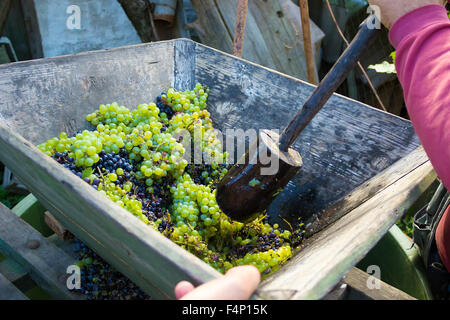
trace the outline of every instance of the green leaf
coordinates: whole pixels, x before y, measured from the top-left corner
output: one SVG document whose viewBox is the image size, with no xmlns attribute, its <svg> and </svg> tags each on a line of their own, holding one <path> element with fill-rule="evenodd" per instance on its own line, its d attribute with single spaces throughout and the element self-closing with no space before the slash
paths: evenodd
<svg viewBox="0 0 450 320">
<path fill-rule="evenodd" d="M 397 51 L 395 51 L 391 53 L 390 56 L 391 57 L 394 64 L 395 64 L 396 52 Z"/>
<path fill-rule="evenodd" d="M 88 177 L 93 173 L 93 169 L 92 167 L 88 167 L 82 171 L 82 177 L 83 179 Z"/>
<path fill-rule="evenodd" d="M 386 61 L 376 65 L 371 65 L 367 68 L 374 70 L 379 73 L 396 74 L 396 72 L 395 65 L 390 63 Z"/>
</svg>

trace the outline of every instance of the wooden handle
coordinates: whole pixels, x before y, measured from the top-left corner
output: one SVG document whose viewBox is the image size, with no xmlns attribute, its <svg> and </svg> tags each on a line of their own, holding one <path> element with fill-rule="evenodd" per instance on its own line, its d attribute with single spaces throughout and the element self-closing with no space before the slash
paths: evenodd
<svg viewBox="0 0 450 320">
<path fill-rule="evenodd" d="M 308 81 L 313 84 L 318 84 L 318 82 L 315 65 L 315 61 L 313 53 L 311 36 L 309 11 L 308 0 L 300 0 L 299 2 L 301 18 L 304 48 L 306 60 L 307 73 L 308 77 Z"/>
<path fill-rule="evenodd" d="M 280 150 L 287 151 L 291 145 L 313 118 L 321 109 L 331 96 L 344 81 L 349 73 L 357 63 L 362 55 L 375 39 L 379 32 L 365 21 L 362 25 L 358 33 L 352 42 L 338 60 L 333 67 L 306 101 L 301 109 L 294 118 L 284 130 L 280 137 Z M 370 19 L 377 19 L 372 15 L 367 21 Z"/>
<path fill-rule="evenodd" d="M 233 49 L 233 55 L 238 57 L 242 57 L 243 41 L 244 41 L 245 31 L 246 20 L 248 4 L 248 0 L 238 0 L 237 10 L 236 14 L 236 18 L 234 34 Z"/>
</svg>

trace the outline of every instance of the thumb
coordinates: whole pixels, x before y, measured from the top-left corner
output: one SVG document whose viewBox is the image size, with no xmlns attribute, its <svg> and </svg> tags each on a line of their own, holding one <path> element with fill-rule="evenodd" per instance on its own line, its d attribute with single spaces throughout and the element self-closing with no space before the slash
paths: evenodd
<svg viewBox="0 0 450 320">
<path fill-rule="evenodd" d="M 189 286 L 185 292 L 188 291 L 186 294 L 182 295 L 182 300 L 242 300 L 249 299 L 252 294 L 256 289 L 260 281 L 260 272 L 253 266 L 239 266 L 231 269 L 223 276 L 208 282 L 192 290 Z M 177 285 L 177 289 L 181 285 L 182 281 Z"/>
</svg>

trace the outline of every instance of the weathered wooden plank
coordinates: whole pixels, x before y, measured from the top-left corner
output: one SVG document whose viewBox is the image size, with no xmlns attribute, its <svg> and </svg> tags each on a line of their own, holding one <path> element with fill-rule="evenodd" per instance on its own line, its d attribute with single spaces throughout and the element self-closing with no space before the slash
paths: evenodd
<svg viewBox="0 0 450 320">
<path fill-rule="evenodd" d="M 10 282 L 0 273 L 0 300 L 27 300 L 29 299 Z"/>
<path fill-rule="evenodd" d="M 294 25 L 297 37 L 297 41 L 290 45 L 298 44 L 304 47 L 304 43 L 301 43 L 302 33 L 303 35 L 303 28 L 301 20 L 301 15 L 298 14 L 300 8 L 291 0 L 280 0 L 283 11 L 290 23 Z M 313 51 L 316 64 L 316 73 L 321 64 L 322 48 L 322 41 L 325 37 L 325 33 L 313 22 L 313 20 L 309 19 L 310 23 L 312 46 L 313 44 Z M 312 11 L 310 9 L 310 17 Z M 300 40 L 300 44 L 298 42 Z"/>
<path fill-rule="evenodd" d="M 63 241 L 67 241 L 68 240 L 73 239 L 73 235 L 71 234 L 69 230 L 68 230 L 55 219 L 52 214 L 47 211 L 45 213 L 45 221 L 48 226 L 54 231 L 56 235 L 62 239 Z"/>
<path fill-rule="evenodd" d="M 346 275 L 329 293 L 322 298 L 324 300 L 417 300 L 417 299 L 402 291 L 380 280 L 377 280 L 377 286 L 369 287 L 368 283 L 373 286 L 375 279 L 369 279 L 370 275 L 355 267 L 354 266 Z"/>
<path fill-rule="evenodd" d="M 342 278 L 382 237 L 389 229 L 406 211 L 420 195 L 434 180 L 436 176 L 430 163 L 427 162 L 356 208 L 327 228 L 307 240 L 306 247 L 291 259 L 283 268 L 283 272 L 276 273 L 265 279 L 258 290 L 273 293 L 272 298 L 277 299 L 276 292 L 294 291 L 290 298 L 295 299 L 320 299 L 339 282 Z"/>
<path fill-rule="evenodd" d="M 293 6 L 297 8 L 295 13 L 299 16 L 300 12 L 297 6 L 278 0 L 269 0 L 265 1 L 249 1 L 244 43 L 242 57 L 248 60 L 279 71 L 301 79 L 307 79 L 301 27 L 297 27 L 297 23 L 292 14 L 286 14 Z M 199 16 L 199 35 L 203 43 L 225 52 L 232 53 L 237 4 L 237 0 L 220 1 L 210 0 L 193 0 L 192 3 Z M 324 35 L 319 28 L 313 24 L 313 42 L 319 45 L 314 47 L 317 54 Z"/>
<path fill-rule="evenodd" d="M 62 128 L 72 134 L 86 125 L 84 115 L 94 109 L 94 104 L 117 100 L 120 104 L 135 105 L 152 99 L 174 81 L 175 69 L 185 72 L 195 72 L 195 76 L 190 75 L 185 83 L 195 80 L 210 86 L 209 109 L 218 129 L 279 129 L 288 123 L 289 117 L 314 88 L 306 83 L 206 47 L 195 44 L 195 61 L 190 56 L 176 55 L 174 47 L 175 41 L 16 64 L 0 68 L 0 90 L 3 98 L 0 102 L 0 158 L 26 185 L 60 222 L 106 260 L 155 298 L 173 298 L 173 288 L 178 281 L 187 279 L 197 284 L 220 276 L 216 271 L 96 192 L 88 185 L 36 149 L 31 143 L 37 143 L 57 134 Z M 300 215 L 310 218 L 348 194 L 353 190 L 417 148 L 419 144 L 410 122 L 379 111 L 335 94 L 294 145 L 306 160 L 305 168 L 277 199 L 271 212 L 275 216 L 281 213 L 296 218 Z M 298 255 L 274 277 L 269 278 L 275 289 L 284 289 L 275 285 L 284 279 L 286 284 L 292 284 L 296 293 L 294 297 L 321 297 L 373 246 L 402 213 L 410 198 L 406 195 L 417 190 L 429 180 L 420 176 L 428 174 L 431 168 L 421 155 L 410 162 L 411 168 L 393 170 L 399 175 L 395 180 L 383 185 L 373 184 L 374 189 L 358 196 L 345 208 L 352 211 L 312 238 Z M 385 198 L 390 201 L 385 207 L 376 205 Z M 355 247 L 358 241 L 349 242 L 355 234 L 360 238 L 359 246 Z M 111 78 L 111 72 L 120 75 Z M 314 255 L 317 251 L 320 264 Z M 398 194 L 398 198 L 392 199 L 393 194 Z M 26 141 L 20 134 L 31 140 Z"/>
<path fill-rule="evenodd" d="M 186 25 L 188 24 L 187 19 L 187 15 L 186 13 L 187 9 L 184 3 L 184 0 L 178 0 L 177 3 L 177 7 L 175 19 L 173 28 L 174 30 L 174 37 L 177 38 L 191 38 L 191 33 L 187 26 Z"/>
<path fill-rule="evenodd" d="M 376 194 L 382 191 L 395 182 L 404 177 L 417 168 L 430 161 L 421 146 L 407 156 L 397 161 L 394 165 L 389 167 L 373 178 L 364 183 L 352 191 L 344 197 L 320 212 L 313 215 L 314 218 L 306 225 L 307 237 L 321 230 L 330 224 L 334 222 L 372 197 Z"/>
<path fill-rule="evenodd" d="M 70 292 L 67 288 L 66 283 L 68 275 L 66 272 L 68 266 L 73 265 L 74 260 L 68 256 L 61 250 L 55 247 L 51 244 L 40 234 L 6 207 L 0 204 L 0 215 L 2 222 L 0 225 L 0 248 L 6 255 L 20 264 L 27 273 L 45 290 L 55 298 L 64 299 L 81 299 L 80 295 Z"/>
<path fill-rule="evenodd" d="M 172 86 L 178 90 L 192 90 L 195 85 L 195 43 L 191 41 L 180 41 L 174 43 L 174 75 L 173 82 Z"/>
<path fill-rule="evenodd" d="M 35 59 L 41 58 L 44 56 L 43 52 L 42 43 L 42 39 L 41 35 L 34 1 L 28 0 L 19 0 L 22 8 L 26 30 L 27 30 L 27 35 L 28 45 L 30 49 L 32 58 Z"/>
<path fill-rule="evenodd" d="M 345 300 L 350 288 L 348 286 L 342 279 L 333 289 L 322 298 L 322 300 Z"/>
<path fill-rule="evenodd" d="M 279 0 L 272 0 L 268 1 L 251 1 L 249 4 L 249 10 L 253 15 L 258 24 L 259 31 L 262 35 L 267 45 L 274 48 L 270 50 L 272 58 L 276 66 L 276 70 L 290 75 L 299 79 L 307 80 L 307 74 L 303 44 L 300 31 L 297 35 L 293 25 L 285 16 Z"/>
<path fill-rule="evenodd" d="M 207 44 L 215 48 L 220 48 L 220 50 L 231 53 L 233 46 L 231 33 L 224 21 L 219 10 L 213 1 L 209 0 L 191 0 L 193 7 L 194 7 L 198 17 L 200 28 L 197 29 L 200 39 L 205 40 L 203 39 L 208 39 Z"/>
<path fill-rule="evenodd" d="M 304 49 L 305 53 L 307 70 L 308 76 L 308 82 L 314 84 L 318 84 L 318 76 L 316 70 L 316 66 L 312 48 L 310 24 L 309 6 L 307 0 L 300 0 L 299 4 L 301 15 L 301 22 L 303 38 Z"/>
<path fill-rule="evenodd" d="M 147 12 L 147 8 L 146 1 L 142 0 L 117 0 L 121 5 L 137 32 L 142 42 L 148 42 L 152 41 L 153 37 L 153 31 L 151 26 L 151 22 L 149 16 Z"/>
<path fill-rule="evenodd" d="M 0 0 L 0 37 L 3 33 L 3 28 L 5 24 L 8 17 L 9 12 L 11 7 L 12 1 L 13 0 Z"/>
<path fill-rule="evenodd" d="M 358 295 L 350 293 L 349 295 L 349 299 L 363 299 L 365 298 L 375 300 L 418 300 L 413 297 L 402 291 L 380 280 L 376 281 L 379 287 L 373 288 L 369 288 L 367 284 L 369 279 L 370 275 L 357 268 L 352 268 L 346 275 L 344 280 L 347 285 L 353 290 L 357 291 L 362 297 L 358 298 Z"/>
<path fill-rule="evenodd" d="M 254 17 L 251 11 L 247 10 L 246 26 L 243 47 L 242 58 L 255 62 L 274 69 L 277 67 L 271 55 L 270 48 L 267 44 L 259 31 L 257 22 Z M 220 16 L 229 31 L 229 36 L 232 42 L 234 38 L 234 29 L 236 18 L 237 0 L 225 1 L 207 1 L 203 0 L 202 2 L 208 5 L 217 6 L 220 13 Z M 210 39 L 204 39 L 203 43 L 210 45 Z M 222 49 L 221 45 L 213 48 Z M 233 53 L 233 51 L 223 50 L 229 53 Z M 199 24 L 203 25 L 201 20 Z M 223 37 L 221 40 L 224 41 Z"/>
<path fill-rule="evenodd" d="M 0 263 L 0 274 L 2 275 L 18 289 L 22 292 L 26 292 L 36 287 L 37 285 L 35 281 L 34 281 L 23 267 L 12 259 L 8 258 Z"/>
<path fill-rule="evenodd" d="M 220 276 L 218 272 L 208 265 L 145 224 L 125 210 L 97 192 L 93 192 L 90 186 L 50 158 L 46 156 L 24 139 L 6 128 L 0 122 L 0 148 L 5 151 L 0 155 L 1 160 L 24 181 L 28 188 L 49 210 L 52 214 L 78 238 L 84 242 L 118 270 L 127 276 L 151 296 L 155 298 L 174 298 L 173 288 L 180 280 L 189 280 L 196 285 Z"/>
<path fill-rule="evenodd" d="M 64 131 L 72 136 L 78 130 L 89 126 L 85 119 L 86 114 L 93 112 L 101 104 L 116 102 L 127 107 L 135 107 L 139 104 L 153 101 L 159 94 L 173 83 L 174 53 L 173 42 L 158 42 L 160 43 L 132 46 L 118 49 L 104 50 L 43 60 L 36 60 L 0 66 L 0 93 L 2 97 L 0 101 L 0 121 L 5 123 L 34 144 L 40 143 Z M 18 105 L 29 106 L 29 112 L 21 111 Z M 35 121 L 37 114 L 39 121 Z"/>
<path fill-rule="evenodd" d="M 58 236 L 58 235 L 54 234 L 48 237 L 47 236 L 47 240 L 65 252 L 74 259 L 78 259 L 78 255 L 75 251 L 75 245 L 76 241 L 77 240 L 73 239 L 66 241 L 62 239 Z"/>
<path fill-rule="evenodd" d="M 300 154 L 304 161 L 304 167 L 273 203 L 268 212 L 275 217 L 280 214 L 288 220 L 295 221 L 300 215 L 308 223 L 315 220 L 318 213 L 417 148 L 420 143 L 410 122 L 339 95 L 333 95 L 329 101 L 306 128 L 293 146 Z M 201 45 L 197 45 L 196 70 L 196 79 L 200 82 L 210 85 L 209 107 L 215 127 L 219 129 L 228 137 L 226 129 L 263 129 L 282 130 L 288 123 L 291 117 L 311 93 L 314 87 L 306 83 Z"/>
<path fill-rule="evenodd" d="M 0 274 L 1 274 L 9 281 L 13 283 L 25 277 L 27 274 L 26 272 L 18 263 L 11 259 L 7 259 L 1 262 L 0 263 Z"/>
<path fill-rule="evenodd" d="M 244 39 L 245 32 L 245 28 L 247 17 L 248 0 L 238 0 L 236 9 L 236 13 L 235 26 L 233 36 L 233 55 L 240 57 L 242 57 L 242 51 Z"/>
</svg>

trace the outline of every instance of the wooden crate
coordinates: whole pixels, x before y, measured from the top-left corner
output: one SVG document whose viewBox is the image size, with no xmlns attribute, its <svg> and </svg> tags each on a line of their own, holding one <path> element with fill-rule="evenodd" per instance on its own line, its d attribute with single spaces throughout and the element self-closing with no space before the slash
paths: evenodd
<svg viewBox="0 0 450 320">
<path fill-rule="evenodd" d="M 46 238 L 39 232 L 19 216 L 21 209 L 17 208 L 14 212 L 0 203 L 0 254 L 7 255 L 7 259 L 0 262 L 0 300 L 27 300 L 24 291 L 41 299 L 49 299 L 47 298 L 78 300 L 87 298 L 85 295 L 67 290 L 67 280 L 70 275 L 67 271 L 68 266 L 73 265 L 76 258 L 67 254 L 63 249 L 57 247 L 51 238 Z M 38 227 L 39 210 L 30 207 L 39 205 L 34 199 L 23 200 L 32 205 L 23 213 Z M 30 290 L 37 290 L 33 295 Z"/>
<path fill-rule="evenodd" d="M 189 280 L 198 285 L 221 275 L 214 269 L 141 222 L 127 211 L 95 191 L 88 185 L 38 150 L 35 145 L 63 131 L 73 134 L 87 125 L 84 117 L 103 103 L 117 102 L 130 107 L 150 102 L 170 86 L 183 90 L 192 88 L 197 81 L 211 87 L 208 107 L 216 128 L 281 129 L 314 88 L 309 84 L 188 40 L 174 40 L 0 66 L 0 158 L 63 225 L 154 298 L 173 298 L 173 288 L 179 280 Z M 420 145 L 410 122 L 338 95 L 334 95 L 293 146 L 301 153 L 305 164 L 301 171 L 278 197 L 268 212 L 274 221 L 284 217 L 290 221 L 302 215 L 307 223 L 308 238 L 305 248 L 298 253 L 281 269 L 263 281 L 255 296 L 262 298 L 309 299 L 322 298 L 380 239 L 435 178 L 430 162 Z"/>
</svg>

